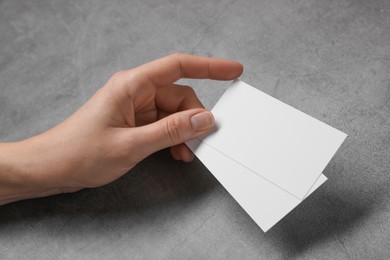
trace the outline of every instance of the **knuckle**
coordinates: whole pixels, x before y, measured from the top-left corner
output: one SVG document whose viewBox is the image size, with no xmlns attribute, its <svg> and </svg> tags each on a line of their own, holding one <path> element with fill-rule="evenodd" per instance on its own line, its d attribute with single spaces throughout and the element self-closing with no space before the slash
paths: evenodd
<svg viewBox="0 0 390 260">
<path fill-rule="evenodd" d="M 110 86 L 113 87 L 117 87 L 121 85 L 122 85 L 122 84 L 124 80 L 124 71 L 119 71 L 117 72 L 116 72 L 110 77 L 109 82 L 108 80 Z"/>
<path fill-rule="evenodd" d="M 171 143 L 174 144 L 178 143 L 182 139 L 184 131 L 184 129 L 182 125 L 179 120 L 175 118 L 171 118 L 170 120 L 167 120 L 166 124 L 166 128 L 167 134 L 169 138 Z"/>
<path fill-rule="evenodd" d="M 139 77 L 139 75 L 132 70 L 120 70 L 122 71 L 118 71 L 113 74 L 110 79 L 111 82 L 116 83 L 122 84 L 127 82 L 137 80 Z"/>
<path fill-rule="evenodd" d="M 139 80 L 139 75 L 138 75 L 131 70 L 130 71 L 122 70 L 114 73 L 110 78 L 108 82 L 109 87 L 113 90 L 117 90 L 121 93 L 126 93 L 130 90 L 129 86 L 130 86 L 132 82 L 137 82 L 138 78 Z M 137 84 L 136 84 L 131 88 L 134 89 Z"/>
<path fill-rule="evenodd" d="M 121 70 L 122 71 L 118 71 L 114 73 L 111 77 L 112 80 L 116 81 L 121 80 L 124 76 L 124 74 L 125 72 Z"/>
<path fill-rule="evenodd" d="M 170 56 L 174 58 L 180 58 L 185 54 L 178 52 L 176 52 L 170 55 Z"/>
</svg>

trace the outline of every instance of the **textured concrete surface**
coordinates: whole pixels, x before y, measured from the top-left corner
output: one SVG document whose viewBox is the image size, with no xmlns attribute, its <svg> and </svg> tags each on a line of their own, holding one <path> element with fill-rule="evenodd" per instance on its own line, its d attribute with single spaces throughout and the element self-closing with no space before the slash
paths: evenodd
<svg viewBox="0 0 390 260">
<path fill-rule="evenodd" d="M 390 1 L 338 0 L 276 0 L 258 1 L 254 0 L 184 1 L 175 0 L 95 1 L 80 0 L 64 1 L 0 0 L 0 141 L 20 140 L 46 130 L 65 119 L 93 94 L 115 71 L 132 67 L 176 51 L 235 59 L 245 64 L 243 80 L 303 111 L 349 134 L 347 140 L 324 172 L 330 180 L 265 235 L 199 161 L 189 164 L 172 161 L 167 151 L 160 152 L 147 159 L 121 179 L 107 186 L 71 194 L 19 202 L 0 207 L 0 259 L 296 259 L 390 259 Z M 211 109 L 228 84 L 190 80 L 205 105 Z"/>
</svg>

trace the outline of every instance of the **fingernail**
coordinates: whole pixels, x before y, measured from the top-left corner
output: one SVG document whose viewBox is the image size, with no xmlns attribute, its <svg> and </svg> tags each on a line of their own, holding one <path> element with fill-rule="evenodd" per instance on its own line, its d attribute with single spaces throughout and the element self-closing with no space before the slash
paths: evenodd
<svg viewBox="0 0 390 260">
<path fill-rule="evenodd" d="M 211 112 L 206 111 L 204 112 L 198 113 L 191 117 L 191 122 L 193 130 L 194 131 L 196 132 L 203 131 L 212 127 L 213 125 L 214 127 L 214 118 Z"/>
</svg>

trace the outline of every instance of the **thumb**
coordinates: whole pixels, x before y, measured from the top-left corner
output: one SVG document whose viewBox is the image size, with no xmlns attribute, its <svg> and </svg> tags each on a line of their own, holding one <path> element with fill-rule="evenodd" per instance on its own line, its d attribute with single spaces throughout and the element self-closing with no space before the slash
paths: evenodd
<svg viewBox="0 0 390 260">
<path fill-rule="evenodd" d="M 214 118 L 211 112 L 204 109 L 197 108 L 175 113 L 151 124 L 139 127 L 132 128 L 132 139 L 140 153 L 145 157 L 159 150 L 180 144 L 209 132 L 214 126 Z"/>
</svg>

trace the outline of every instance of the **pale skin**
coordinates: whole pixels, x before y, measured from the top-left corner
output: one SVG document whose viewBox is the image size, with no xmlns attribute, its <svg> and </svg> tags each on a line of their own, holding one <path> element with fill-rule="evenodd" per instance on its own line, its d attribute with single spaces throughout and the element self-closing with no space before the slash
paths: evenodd
<svg viewBox="0 0 390 260">
<path fill-rule="evenodd" d="M 231 80 L 240 76 L 243 70 L 242 65 L 234 61 L 183 54 L 173 54 L 132 69 L 115 73 L 102 88 L 97 91 L 86 103 L 67 119 L 53 128 L 41 134 L 22 141 L 7 143 L 0 143 L 0 205 L 24 199 L 40 197 L 69 192 L 73 192 L 86 188 L 98 187 L 110 183 L 129 171 L 139 162 L 154 152 L 169 147 L 174 159 L 189 162 L 195 157 L 184 142 L 207 133 L 214 128 L 214 119 L 212 114 L 203 107 L 192 88 L 175 84 L 180 78 Z"/>
</svg>

